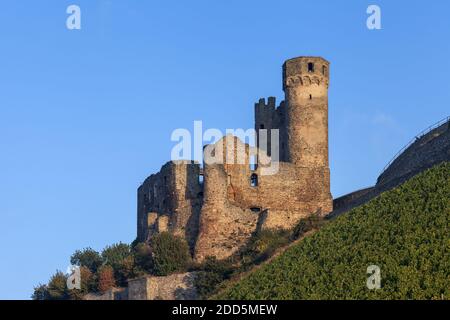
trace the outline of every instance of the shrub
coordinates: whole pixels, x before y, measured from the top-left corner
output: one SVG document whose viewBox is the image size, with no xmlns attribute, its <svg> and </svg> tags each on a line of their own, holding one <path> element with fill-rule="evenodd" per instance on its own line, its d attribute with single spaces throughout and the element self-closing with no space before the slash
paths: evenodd
<svg viewBox="0 0 450 320">
<path fill-rule="evenodd" d="M 153 272 L 155 275 L 162 276 L 177 272 L 183 272 L 187 270 L 191 263 L 191 258 L 188 245 L 185 240 L 175 236 L 167 232 L 163 232 L 154 236 L 152 239 L 150 244 L 153 255 Z"/>
<path fill-rule="evenodd" d="M 316 230 L 321 228 L 325 223 L 325 220 L 316 214 L 314 214 L 306 218 L 301 219 L 294 228 L 290 237 L 290 241 L 294 241 L 300 238 L 306 233 L 312 230 Z"/>
<path fill-rule="evenodd" d="M 205 261 L 202 265 L 198 267 L 199 271 L 195 279 L 194 284 L 201 299 L 206 299 L 214 293 L 216 292 L 220 285 L 223 281 L 229 278 L 233 271 L 233 268 L 229 262 L 225 261 L 219 261 L 214 257 L 207 257 Z"/>
<path fill-rule="evenodd" d="M 281 229 L 275 229 L 273 230 L 264 230 L 252 236 L 250 240 L 246 245 L 240 252 L 241 261 L 244 266 L 250 266 L 254 264 L 259 264 L 266 260 L 275 253 L 275 250 L 288 244 L 289 240 L 289 232 Z"/>
</svg>

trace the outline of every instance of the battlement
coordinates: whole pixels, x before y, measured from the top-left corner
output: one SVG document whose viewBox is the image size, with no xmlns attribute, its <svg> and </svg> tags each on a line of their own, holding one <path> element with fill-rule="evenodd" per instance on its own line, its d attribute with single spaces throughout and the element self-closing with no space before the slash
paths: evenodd
<svg viewBox="0 0 450 320">
<path fill-rule="evenodd" d="M 269 130 L 267 137 L 267 146 L 261 146 L 259 143 L 259 130 L 266 129 L 268 130 L 277 129 L 279 130 L 280 140 L 279 149 L 280 153 L 279 158 L 282 162 L 285 158 L 284 153 L 285 143 L 283 142 L 287 139 L 286 134 L 286 125 L 285 121 L 286 117 L 285 103 L 283 100 L 277 108 L 276 105 L 276 97 L 268 97 L 267 105 L 264 98 L 259 99 L 259 100 L 255 105 L 255 130 L 257 134 L 257 145 L 261 150 L 265 150 L 270 157 L 271 153 L 271 135 Z"/>
<path fill-rule="evenodd" d="M 267 109 L 274 110 L 276 107 L 276 98 L 274 97 L 268 97 L 268 101 L 266 105 L 266 99 L 261 97 L 257 103 L 255 103 L 255 110 L 262 110 Z"/>
</svg>

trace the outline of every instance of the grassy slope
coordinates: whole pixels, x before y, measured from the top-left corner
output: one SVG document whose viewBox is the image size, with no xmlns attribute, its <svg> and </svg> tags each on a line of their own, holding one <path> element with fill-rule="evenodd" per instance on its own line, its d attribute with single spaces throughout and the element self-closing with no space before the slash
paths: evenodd
<svg viewBox="0 0 450 320">
<path fill-rule="evenodd" d="M 291 248 L 279 257 L 225 290 L 216 297 L 220 299 L 433 299 L 450 298 L 450 164 L 448 161 L 413 178 L 401 186 L 382 195 L 363 206 L 356 208 L 327 225 L 317 233 Z M 368 266 L 374 264 L 381 268 L 382 289 L 369 291 L 366 286 L 367 276 L 366 271 Z"/>
</svg>

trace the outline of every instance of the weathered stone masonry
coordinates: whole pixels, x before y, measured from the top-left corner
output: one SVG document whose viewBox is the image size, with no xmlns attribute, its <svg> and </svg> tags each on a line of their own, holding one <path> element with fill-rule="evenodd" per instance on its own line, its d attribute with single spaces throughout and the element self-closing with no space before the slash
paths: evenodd
<svg viewBox="0 0 450 320">
<path fill-rule="evenodd" d="M 255 106 L 255 129 L 279 129 L 279 171 L 273 175 L 265 175 L 261 174 L 264 167 L 259 158 L 257 167 L 250 167 L 250 148 L 237 138 L 228 136 L 223 138 L 214 145 L 214 152 L 223 152 L 224 156 L 231 151 L 241 148 L 245 151 L 245 160 L 240 163 L 209 164 L 205 163 L 202 170 L 199 164 L 187 161 L 170 162 L 163 166 L 160 172 L 149 177 L 138 189 L 138 240 L 145 241 L 157 232 L 168 231 L 186 238 L 190 245 L 195 258 L 198 262 L 209 256 L 216 256 L 219 260 L 230 256 L 246 243 L 253 233 L 266 228 L 277 228 L 290 229 L 303 217 L 319 212 L 322 216 L 332 211 L 332 198 L 330 192 L 330 178 L 328 159 L 328 98 L 329 64 L 326 60 L 316 57 L 300 57 L 286 61 L 283 67 L 283 86 L 285 98 L 277 108 L 275 98 L 261 99 Z M 269 139 L 266 158 L 277 160 L 270 153 L 270 145 L 275 142 Z M 230 138 L 233 142 L 230 149 Z"/>
</svg>

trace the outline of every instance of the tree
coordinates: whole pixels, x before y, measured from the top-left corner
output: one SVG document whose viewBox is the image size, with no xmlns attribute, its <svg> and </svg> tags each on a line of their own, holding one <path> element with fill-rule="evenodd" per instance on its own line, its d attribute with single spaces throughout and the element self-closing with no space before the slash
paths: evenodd
<svg viewBox="0 0 450 320">
<path fill-rule="evenodd" d="M 87 248 L 80 250 L 78 250 L 71 256 L 70 261 L 72 265 L 82 266 L 86 267 L 93 273 L 95 273 L 100 266 L 102 265 L 103 261 L 102 256 L 96 251 L 91 248 Z"/>
<path fill-rule="evenodd" d="M 69 299 L 74 300 L 82 300 L 84 296 L 90 292 L 93 292 L 97 290 L 97 284 L 96 279 L 94 275 L 87 267 L 81 265 L 80 270 L 80 282 L 81 288 L 79 289 L 74 289 L 68 290 Z"/>
<path fill-rule="evenodd" d="M 155 275 L 164 276 L 173 273 L 186 271 L 191 263 L 191 258 L 188 245 L 185 240 L 175 236 L 167 232 L 163 232 L 153 237 L 150 244 L 153 254 L 153 270 Z"/>
<path fill-rule="evenodd" d="M 34 291 L 31 297 L 34 300 L 48 300 L 49 298 L 48 286 L 45 284 L 40 284 L 34 288 Z"/>
<path fill-rule="evenodd" d="M 103 250 L 101 255 L 105 264 L 110 265 L 114 269 L 118 268 L 125 258 L 126 258 L 131 255 L 131 250 L 130 245 L 119 242 L 119 243 L 108 246 Z"/>
<path fill-rule="evenodd" d="M 67 279 L 66 275 L 62 272 L 61 271 L 57 271 L 51 278 L 48 284 L 48 298 L 51 300 L 63 300 L 68 298 L 67 285 Z"/>
<path fill-rule="evenodd" d="M 97 283 L 95 275 L 92 272 L 89 268 L 82 266 L 80 268 L 81 284 L 81 288 L 82 292 L 86 294 L 90 292 L 95 291 L 97 287 Z"/>
<path fill-rule="evenodd" d="M 106 266 L 101 266 L 98 270 L 98 290 L 103 293 L 110 289 L 114 287 L 115 285 L 114 271 L 112 267 L 108 265 L 104 265 Z"/>
<path fill-rule="evenodd" d="M 102 251 L 102 257 L 105 264 L 111 266 L 114 271 L 114 275 L 119 285 L 124 286 L 127 284 L 127 279 L 133 275 L 134 263 L 134 258 L 132 254 L 130 246 L 121 242 L 107 247 Z"/>
<path fill-rule="evenodd" d="M 135 263 L 135 269 L 134 273 L 136 274 L 145 273 L 151 273 L 153 269 L 153 265 L 152 252 L 150 245 L 146 243 L 139 243 L 134 246 L 133 251 Z"/>
</svg>

